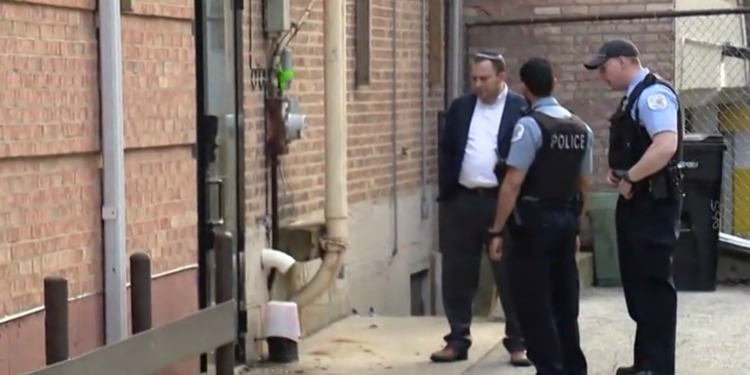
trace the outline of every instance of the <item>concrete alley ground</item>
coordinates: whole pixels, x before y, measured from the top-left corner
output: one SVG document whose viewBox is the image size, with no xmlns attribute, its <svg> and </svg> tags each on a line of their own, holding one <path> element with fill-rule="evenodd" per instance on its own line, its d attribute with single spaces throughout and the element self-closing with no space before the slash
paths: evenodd
<svg viewBox="0 0 750 375">
<path fill-rule="evenodd" d="M 446 324 L 443 317 L 350 317 L 301 342 L 300 362 L 286 368 L 245 369 L 244 374 L 365 375 L 402 375 L 419 374 L 442 375 L 534 375 L 533 369 L 516 369 L 507 365 L 507 354 L 498 343 L 503 327 L 502 323 L 479 321 L 473 330 L 475 342 L 469 361 L 455 364 L 433 364 L 428 362 L 429 353 L 439 348 Z M 678 334 L 678 375 L 706 375 L 745 374 L 750 366 L 750 353 L 747 348 L 750 343 L 750 287 L 722 287 L 715 293 L 681 293 Z M 589 375 L 612 375 L 616 366 L 630 364 L 634 327 L 627 316 L 621 289 L 594 289 L 585 292 L 581 307 L 581 324 L 583 345 L 589 361 Z"/>
</svg>

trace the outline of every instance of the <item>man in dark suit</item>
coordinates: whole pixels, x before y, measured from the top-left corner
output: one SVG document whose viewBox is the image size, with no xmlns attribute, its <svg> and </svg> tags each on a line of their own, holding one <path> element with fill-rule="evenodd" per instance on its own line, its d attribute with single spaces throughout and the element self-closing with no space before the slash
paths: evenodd
<svg viewBox="0 0 750 375">
<path fill-rule="evenodd" d="M 467 359 L 471 344 L 470 329 L 472 318 L 472 305 L 478 286 L 481 260 L 487 241 L 487 231 L 493 223 L 499 184 L 503 176 L 496 168 L 500 159 L 507 157 L 514 127 L 526 105 L 525 98 L 509 89 L 506 83 L 506 63 L 499 53 L 485 51 L 473 56 L 472 73 L 474 92 L 461 96 L 453 101 L 447 111 L 439 145 L 439 159 L 440 245 L 442 256 L 442 291 L 444 310 L 450 326 L 450 333 L 444 337 L 446 344 L 444 348 L 432 354 L 431 360 L 437 362 L 451 362 Z M 511 355 L 511 363 L 517 366 L 529 366 L 524 344 L 513 307 L 503 261 L 492 262 L 493 273 L 506 319 L 504 345 Z"/>
</svg>

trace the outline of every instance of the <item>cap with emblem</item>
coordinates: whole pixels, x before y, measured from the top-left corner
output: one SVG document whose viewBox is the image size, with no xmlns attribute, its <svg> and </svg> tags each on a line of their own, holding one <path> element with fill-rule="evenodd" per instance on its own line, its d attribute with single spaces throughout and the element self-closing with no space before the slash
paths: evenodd
<svg viewBox="0 0 750 375">
<path fill-rule="evenodd" d="M 606 42 L 600 47 L 596 55 L 593 56 L 588 62 L 584 63 L 584 67 L 590 70 L 594 70 L 599 68 L 609 59 L 620 57 L 639 57 L 639 52 L 637 48 L 630 40 L 622 39 L 615 39 Z"/>
</svg>

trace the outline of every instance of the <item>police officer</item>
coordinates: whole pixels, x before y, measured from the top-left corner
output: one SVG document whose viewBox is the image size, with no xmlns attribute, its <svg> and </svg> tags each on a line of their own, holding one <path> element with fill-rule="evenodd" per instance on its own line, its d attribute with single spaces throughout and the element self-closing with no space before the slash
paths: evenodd
<svg viewBox="0 0 750 375">
<path fill-rule="evenodd" d="M 677 297 L 673 282 L 671 261 L 677 238 L 677 227 L 681 202 L 679 160 L 681 156 L 683 130 L 677 95 L 670 84 L 641 65 L 638 49 L 628 40 L 617 39 L 604 43 L 594 57 L 583 65 L 590 70 L 598 70 L 600 78 L 614 90 L 624 90 L 626 94 L 611 119 L 608 182 L 617 186 L 620 194 L 616 211 L 616 225 L 621 275 L 628 312 L 637 325 L 634 347 L 634 362 L 632 366 L 619 368 L 616 375 L 673 375 L 675 371 L 675 352 Z"/>
<path fill-rule="evenodd" d="M 579 308 L 579 279 L 576 258 L 579 217 L 583 211 L 581 195 L 587 195 L 592 167 L 592 153 L 593 137 L 589 127 L 557 102 L 552 93 L 555 80 L 550 63 L 543 58 L 531 58 L 520 69 L 523 92 L 530 104 L 527 115 L 521 118 L 515 126 L 508 158 L 505 162 L 506 174 L 501 187 L 494 224 L 489 231 L 489 250 L 491 258 L 500 258 L 504 242 L 511 241 L 515 250 L 506 254 L 511 285 L 511 295 L 520 297 L 514 299 L 521 328 L 527 343 L 528 357 L 537 369 L 537 375 L 585 375 L 587 371 L 586 359 L 580 347 L 578 320 Z"/>
</svg>

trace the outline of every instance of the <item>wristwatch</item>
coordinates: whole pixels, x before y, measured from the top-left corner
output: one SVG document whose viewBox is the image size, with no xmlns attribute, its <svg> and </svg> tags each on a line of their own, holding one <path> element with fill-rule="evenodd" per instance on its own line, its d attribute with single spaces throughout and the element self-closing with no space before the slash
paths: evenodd
<svg viewBox="0 0 750 375">
<path fill-rule="evenodd" d="M 492 238 L 502 237 L 503 235 L 503 230 L 497 231 L 492 228 L 489 228 L 488 231 L 489 236 L 492 240 Z"/>
<path fill-rule="evenodd" d="M 629 175 L 629 172 L 625 172 L 622 176 L 622 180 L 626 181 L 627 182 L 632 185 L 635 184 L 635 181 L 632 180 Z"/>
</svg>

